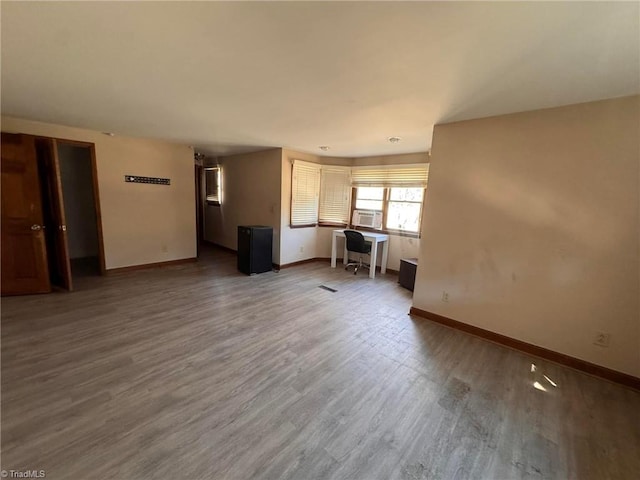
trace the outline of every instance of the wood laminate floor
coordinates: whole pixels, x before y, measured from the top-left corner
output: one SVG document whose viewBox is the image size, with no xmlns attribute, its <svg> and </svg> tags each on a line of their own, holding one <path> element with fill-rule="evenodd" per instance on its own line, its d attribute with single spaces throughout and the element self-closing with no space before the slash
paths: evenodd
<svg viewBox="0 0 640 480">
<path fill-rule="evenodd" d="M 235 255 L 208 249 L 199 263 L 78 280 L 76 293 L 2 298 L 2 468 L 6 470 L 45 470 L 47 479 L 636 479 L 640 474 L 640 393 L 567 369 L 409 315 L 411 293 L 397 285 L 395 275 L 379 275 L 373 281 L 364 274 L 356 276 L 319 262 L 249 277 L 235 272 Z M 335 293 L 319 288 L 320 284 L 336 289 Z"/>
</svg>

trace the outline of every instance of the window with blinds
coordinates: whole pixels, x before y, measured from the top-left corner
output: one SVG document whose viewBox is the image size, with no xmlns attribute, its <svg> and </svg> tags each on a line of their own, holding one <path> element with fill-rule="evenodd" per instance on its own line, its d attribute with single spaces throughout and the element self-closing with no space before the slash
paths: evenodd
<svg viewBox="0 0 640 480">
<path fill-rule="evenodd" d="M 353 167 L 351 173 L 351 185 L 355 187 L 419 187 L 426 188 L 428 177 L 428 164 L 412 164 L 410 165 L 370 166 L 362 167 Z"/>
<path fill-rule="evenodd" d="M 320 223 L 340 225 L 346 225 L 349 223 L 350 211 L 351 187 L 351 181 L 350 168 L 346 167 L 322 166 L 321 171 L 319 218 Z"/>
<path fill-rule="evenodd" d="M 428 180 L 428 164 L 396 165 L 382 166 L 348 167 L 321 165 L 294 159 L 292 173 L 291 226 L 314 226 L 318 224 L 339 225 L 348 225 L 351 217 L 351 196 L 352 188 L 356 188 L 355 208 L 381 211 L 387 228 L 418 233 L 423 192 Z"/>
<path fill-rule="evenodd" d="M 297 226 L 314 225 L 318 223 L 318 217 L 320 186 L 320 165 L 315 164 L 294 159 L 292 171 L 292 189 L 291 212 L 291 226 Z"/>
<path fill-rule="evenodd" d="M 351 185 L 356 188 L 355 203 L 355 209 L 382 211 L 383 223 L 387 231 L 394 231 L 412 234 L 419 234 L 422 208 L 424 193 L 428 179 L 428 164 L 377 166 L 356 167 L 352 168 L 352 180 Z"/>
</svg>

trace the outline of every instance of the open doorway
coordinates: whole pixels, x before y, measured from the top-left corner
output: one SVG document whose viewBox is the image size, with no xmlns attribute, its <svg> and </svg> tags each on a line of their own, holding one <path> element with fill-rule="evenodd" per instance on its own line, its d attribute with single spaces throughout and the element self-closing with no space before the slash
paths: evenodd
<svg viewBox="0 0 640 480">
<path fill-rule="evenodd" d="M 2 185 L 2 218 L 0 224 L 2 242 L 0 295 L 19 295 L 50 292 L 53 287 L 69 291 L 73 290 L 72 277 L 105 274 L 105 264 L 94 144 L 53 138 L 2 132 L 2 161 L 0 165 Z"/>
<path fill-rule="evenodd" d="M 64 207 L 68 245 L 68 254 L 73 278 L 92 276 L 101 275 L 101 260 L 100 237 L 98 217 L 95 186 L 92 146 L 87 146 L 74 143 L 67 143 L 62 140 L 57 140 L 57 152 L 60 169 L 60 177 Z"/>
</svg>

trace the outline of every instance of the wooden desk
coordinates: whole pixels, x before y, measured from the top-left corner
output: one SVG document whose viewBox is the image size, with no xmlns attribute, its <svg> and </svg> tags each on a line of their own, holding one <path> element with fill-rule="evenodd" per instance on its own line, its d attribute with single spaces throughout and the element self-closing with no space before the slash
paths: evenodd
<svg viewBox="0 0 640 480">
<path fill-rule="evenodd" d="M 381 273 L 386 273 L 386 269 L 388 257 L 389 234 L 376 233 L 364 231 L 360 231 L 366 240 L 372 242 L 371 257 L 371 266 L 369 276 L 371 278 L 375 278 L 376 263 L 378 248 L 378 244 L 382 243 Z M 331 267 L 335 269 L 337 261 L 337 238 L 340 237 L 345 238 L 344 229 L 333 230 L 332 239 Z M 348 253 L 345 239 L 344 246 L 343 263 L 345 266 L 348 262 Z"/>
</svg>

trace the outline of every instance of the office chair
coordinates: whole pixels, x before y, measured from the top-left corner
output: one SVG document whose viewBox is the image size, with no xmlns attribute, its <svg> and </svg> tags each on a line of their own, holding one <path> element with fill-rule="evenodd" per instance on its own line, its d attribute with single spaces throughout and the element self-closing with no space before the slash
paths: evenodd
<svg viewBox="0 0 640 480">
<path fill-rule="evenodd" d="M 372 246 L 371 242 L 365 241 L 364 237 L 360 232 L 353 230 L 344 230 L 345 238 L 346 238 L 347 252 L 359 253 L 359 260 L 356 262 L 350 262 L 347 257 L 348 262 L 344 269 L 347 270 L 349 266 L 354 266 L 354 275 L 356 275 L 359 268 L 365 268 L 370 269 L 370 265 L 363 262 L 363 255 L 370 255 Z"/>
</svg>

